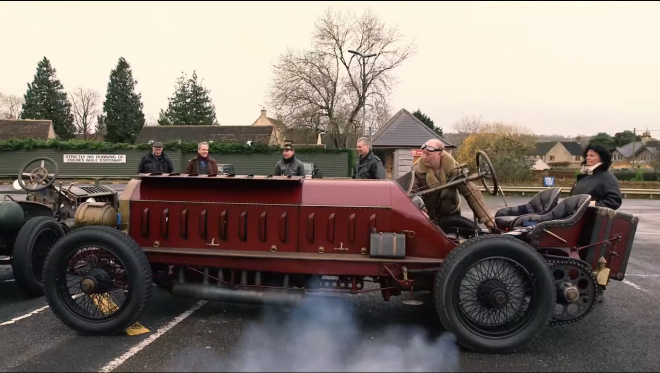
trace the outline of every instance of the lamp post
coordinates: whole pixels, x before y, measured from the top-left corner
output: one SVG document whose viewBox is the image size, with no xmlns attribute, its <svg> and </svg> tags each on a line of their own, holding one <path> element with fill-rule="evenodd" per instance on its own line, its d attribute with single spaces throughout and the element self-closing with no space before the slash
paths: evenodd
<svg viewBox="0 0 660 373">
<path fill-rule="evenodd" d="M 368 54 L 366 55 L 358 51 L 348 50 L 348 52 L 361 57 L 362 59 L 362 73 L 363 85 L 366 78 L 366 59 L 372 57 L 377 56 L 377 53 Z M 366 100 L 367 96 L 366 87 L 364 87 L 365 91 L 364 93 L 363 112 L 362 125 L 365 129 L 366 121 Z M 369 129 L 369 139 L 372 140 L 372 128 L 370 124 Z"/>
</svg>

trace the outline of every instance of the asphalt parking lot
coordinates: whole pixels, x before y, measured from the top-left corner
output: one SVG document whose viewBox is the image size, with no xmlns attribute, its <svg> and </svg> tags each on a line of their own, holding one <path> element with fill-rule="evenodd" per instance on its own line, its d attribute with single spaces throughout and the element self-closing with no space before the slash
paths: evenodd
<svg viewBox="0 0 660 373">
<path fill-rule="evenodd" d="M 451 337 L 445 334 L 434 313 L 429 296 L 423 297 L 424 304 L 420 306 L 404 305 L 401 296 L 385 303 L 379 293 L 345 297 L 326 304 L 311 304 L 301 309 L 288 311 L 267 307 L 235 305 L 172 298 L 166 291 L 157 290 L 139 322 L 150 332 L 134 336 L 92 337 L 78 335 L 55 318 L 43 298 L 29 298 L 18 292 L 9 266 L 0 266 L 0 367 L 5 371 L 441 371 L 660 371 L 660 355 L 656 353 L 660 342 L 660 291 L 660 264 L 657 241 L 660 237 L 660 201 L 625 199 L 622 210 L 636 214 L 641 220 L 624 282 L 612 281 L 605 294 L 605 300 L 585 319 L 575 324 L 547 329 L 539 341 L 515 355 L 479 355 L 457 348 Z M 501 197 L 488 197 L 487 202 L 492 210 L 504 206 Z M 524 203 L 529 197 L 508 197 L 509 206 Z M 466 205 L 464 215 L 471 216 Z"/>
</svg>

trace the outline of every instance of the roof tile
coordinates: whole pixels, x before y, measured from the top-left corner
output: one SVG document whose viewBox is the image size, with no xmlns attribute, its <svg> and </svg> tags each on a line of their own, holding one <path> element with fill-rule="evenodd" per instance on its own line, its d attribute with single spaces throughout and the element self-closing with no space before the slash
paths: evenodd
<svg viewBox="0 0 660 373">
<path fill-rule="evenodd" d="M 49 134 L 52 121 L 48 120 L 0 120 L 0 140 L 6 140 L 14 138 L 19 139 L 32 138 L 40 140 L 47 140 Z"/>
<path fill-rule="evenodd" d="M 269 144 L 274 127 L 272 126 L 244 126 L 190 125 L 172 126 L 145 126 L 137 137 L 135 143 L 147 143 L 150 141 L 158 141 L 165 142 L 182 140 L 194 142 L 211 141 L 222 143 L 245 143 L 249 141 L 256 143 Z"/>
<path fill-rule="evenodd" d="M 418 148 L 431 138 L 436 138 L 442 141 L 446 148 L 455 148 L 455 146 L 449 143 L 444 139 L 405 109 L 401 109 L 378 131 L 372 136 L 372 146 L 375 148 L 392 148 L 396 147 L 405 148 Z"/>
</svg>

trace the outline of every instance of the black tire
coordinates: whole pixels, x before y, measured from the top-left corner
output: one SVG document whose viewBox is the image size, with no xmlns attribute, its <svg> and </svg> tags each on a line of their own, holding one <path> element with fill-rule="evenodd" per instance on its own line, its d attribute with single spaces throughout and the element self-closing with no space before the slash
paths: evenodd
<svg viewBox="0 0 660 373">
<path fill-rule="evenodd" d="M 457 235 L 459 239 L 469 239 L 475 237 L 475 222 L 461 215 L 446 215 L 437 219 L 437 224 L 446 235 Z M 478 226 L 477 224 L 477 228 L 480 229 Z"/>
<path fill-rule="evenodd" d="M 446 258 L 435 280 L 434 295 L 436 309 L 445 328 L 456 335 L 458 342 L 467 349 L 480 353 L 512 353 L 536 340 L 550 323 L 556 299 L 556 292 L 554 282 L 545 259 L 532 247 L 524 242 L 512 237 L 496 235 L 486 235 L 471 239 L 456 247 Z M 490 286 L 490 291 L 504 283 L 500 282 L 523 277 L 527 275 L 527 280 L 531 285 L 524 294 L 532 296 L 522 321 L 515 323 L 515 327 L 507 333 L 496 335 L 472 325 L 466 311 L 476 310 L 492 299 L 478 299 L 478 290 L 483 290 Z M 493 279 L 494 270 L 489 272 L 484 279 L 476 280 L 472 275 L 473 299 L 459 300 L 458 295 L 461 284 L 467 273 L 473 266 L 481 264 L 483 260 L 492 260 L 500 265 L 488 267 L 506 269 L 507 273 L 498 279 Z M 507 300 L 512 294 L 512 284 L 505 284 Z M 511 298 L 505 307 L 515 303 Z M 468 306 L 468 310 L 461 310 L 461 306 Z M 483 306 L 484 310 L 493 306 Z M 513 313 L 505 316 L 513 318 Z M 489 316 L 499 315 L 490 312 Z M 470 307 L 470 302 L 477 306 Z"/>
<path fill-rule="evenodd" d="M 151 268 L 146 256 L 141 248 L 131 237 L 113 228 L 100 226 L 78 228 L 72 231 L 57 243 L 48 256 L 44 271 L 45 295 L 48 303 L 53 312 L 63 323 L 80 333 L 95 335 L 109 335 L 119 333 L 124 331 L 138 320 L 151 295 L 153 282 Z M 121 306 L 115 315 L 108 316 L 102 320 L 92 320 L 89 316 L 82 315 L 83 307 L 70 295 L 70 291 L 67 287 L 67 280 L 66 276 L 71 256 L 80 250 L 89 247 L 93 247 L 101 249 L 115 257 L 114 262 L 104 262 L 105 265 L 113 264 L 122 266 L 126 276 L 127 290 L 121 293 L 126 296 L 126 304 Z M 99 263 L 102 252 L 93 260 Z M 84 294 L 79 297 L 90 297 Z"/>
<path fill-rule="evenodd" d="M 59 222 L 53 218 L 41 216 L 33 218 L 27 221 L 19 231 L 13 248 L 12 259 L 12 268 L 17 285 L 28 293 L 34 296 L 40 296 L 44 294 L 42 277 L 45 261 L 49 252 L 57 241 L 66 235 Z"/>
</svg>

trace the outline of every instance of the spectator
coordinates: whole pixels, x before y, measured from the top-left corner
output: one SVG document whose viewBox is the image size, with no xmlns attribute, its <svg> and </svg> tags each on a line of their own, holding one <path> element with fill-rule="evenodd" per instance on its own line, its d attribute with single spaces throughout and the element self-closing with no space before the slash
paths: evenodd
<svg viewBox="0 0 660 373">
<path fill-rule="evenodd" d="M 622 198 L 618 180 L 609 170 L 611 163 L 611 154 L 605 146 L 598 144 L 589 144 L 583 155 L 584 159 L 582 165 L 581 174 L 577 176 L 577 180 L 570 192 L 570 195 L 583 194 L 588 194 L 592 196 L 591 206 L 606 207 L 615 210 L 621 206 L 622 202 Z"/>
<path fill-rule="evenodd" d="M 138 173 L 173 173 L 174 169 L 171 161 L 167 154 L 164 153 L 163 148 L 163 144 L 160 142 L 154 142 L 152 146 L 152 151 L 143 156 L 138 167 Z"/>
<path fill-rule="evenodd" d="M 217 163 L 213 158 L 209 156 L 209 146 L 207 142 L 201 142 L 198 146 L 198 153 L 194 158 L 190 159 L 187 165 L 184 174 L 205 174 L 214 175 L 218 174 L 218 167 Z"/>
<path fill-rule="evenodd" d="M 274 176 L 290 176 L 305 176 L 305 172 L 303 163 L 296 159 L 295 155 L 295 151 L 291 144 L 286 144 L 283 149 L 283 158 L 277 162 L 274 174 Z"/>
<path fill-rule="evenodd" d="M 365 137 L 360 137 L 357 142 L 357 150 L 360 158 L 356 161 L 353 172 L 353 179 L 385 179 L 385 170 L 381 160 L 371 151 L 371 143 L 369 139 Z"/>
</svg>

